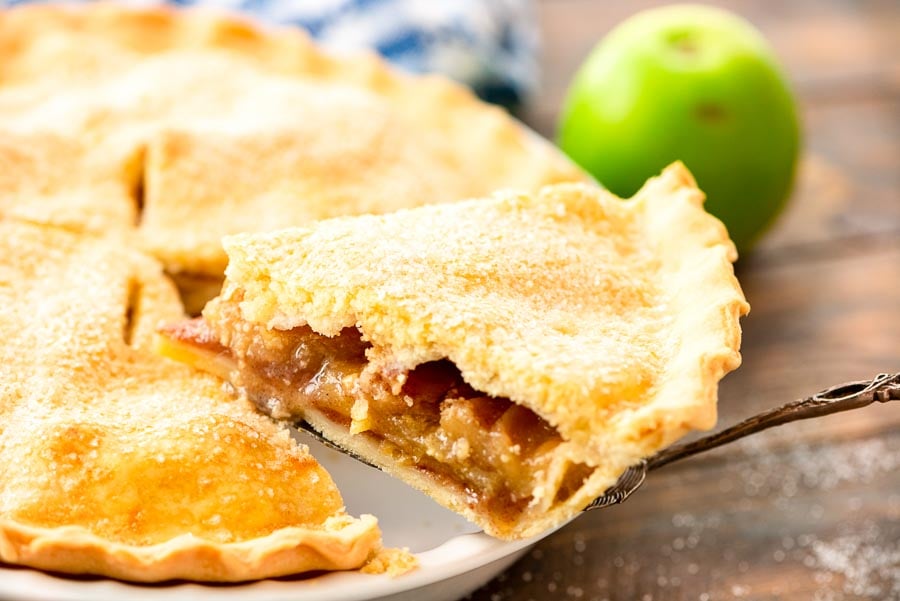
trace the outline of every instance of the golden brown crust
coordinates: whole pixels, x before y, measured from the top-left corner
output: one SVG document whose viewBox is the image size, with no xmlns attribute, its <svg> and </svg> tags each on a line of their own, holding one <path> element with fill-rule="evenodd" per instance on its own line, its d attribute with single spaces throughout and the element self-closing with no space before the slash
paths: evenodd
<svg viewBox="0 0 900 601">
<path fill-rule="evenodd" d="M 289 575 L 307 571 L 353 569 L 366 565 L 366 561 L 381 544 L 375 517 L 364 515 L 358 520 L 347 517 L 330 519 L 320 528 L 282 528 L 266 536 L 247 541 L 228 543 L 212 542 L 187 535 L 152 545 L 140 546 L 115 543 L 78 527 L 34 528 L 17 522 L 0 519 L 0 557 L 3 561 L 50 571 L 77 574 L 101 575 L 134 582 L 161 582 L 179 579 L 210 582 L 236 582 Z M 388 565 L 387 570 L 401 570 L 403 563 Z"/>
<path fill-rule="evenodd" d="M 286 330 L 307 324 L 322 334 L 333 335 L 347 327 L 357 327 L 372 344 L 369 369 L 403 371 L 429 361 L 449 358 L 473 388 L 524 405 L 543 417 L 580 450 L 577 459 L 597 468 L 586 484 L 562 506 L 550 511 L 542 524 L 522 524 L 514 535 L 533 534 L 570 516 L 607 487 L 629 465 L 668 444 L 692 428 L 710 428 L 715 421 L 717 380 L 739 365 L 740 316 L 749 310 L 730 265 L 737 255 L 723 225 L 702 210 L 703 196 L 682 164 L 675 164 L 651 181 L 627 202 L 587 186 L 571 184 L 549 187 L 535 195 L 502 193 L 491 199 L 415 209 L 389 215 L 334 219 L 307 228 L 226 238 L 225 247 L 230 259 L 221 303 L 237 297 L 246 320 Z M 418 475 L 397 473 L 459 510 L 465 499 L 449 499 Z M 215 323 L 216 302 L 204 314 Z M 343 437 L 342 443 L 356 445 L 353 437 Z"/>
<path fill-rule="evenodd" d="M 105 150 L 98 153 L 89 139 L 81 140 L 57 133 L 0 131 L 0 216 L 72 229 L 100 232 L 122 228 L 135 223 L 137 208 L 134 198 L 140 172 L 140 154 L 136 148 L 130 152 L 116 153 Z"/>
<path fill-rule="evenodd" d="M 27 210 L 29 220 L 58 224 L 61 206 L 70 199 L 77 205 L 64 213 L 89 232 L 134 227 L 137 216 L 144 245 L 171 270 L 220 276 L 226 261 L 219 242 L 223 234 L 305 224 L 319 218 L 364 212 L 384 213 L 399 208 L 484 195 L 503 187 L 530 189 L 560 181 L 583 181 L 587 176 L 549 145 L 499 109 L 482 103 L 463 87 L 442 78 L 403 75 L 371 55 L 337 58 L 322 53 L 298 30 L 260 28 L 235 17 L 203 10 L 177 11 L 168 7 L 128 8 L 104 3 L 87 6 L 24 6 L 0 13 L 0 135 L 37 131 L 65 139 L 61 144 L 90 143 L 92 164 L 76 166 L 86 184 L 75 193 L 16 194 L 0 202 L 0 215 L 17 215 Z M 101 178 L 107 187 L 109 181 L 143 182 L 143 199 L 130 187 L 124 196 L 108 200 L 85 185 Z M 8 169 L 6 188 L 43 185 L 47 165 L 40 163 L 26 173 Z M 115 157 L 140 157 L 139 162 L 125 166 Z"/>
<path fill-rule="evenodd" d="M 375 518 L 356 520 L 343 513 L 341 497 L 327 473 L 287 432 L 223 390 L 221 382 L 150 354 L 147 350 L 159 320 L 175 320 L 182 315 L 174 289 L 155 261 L 116 243 L 18 223 L 0 222 L 0 412 L 0 561 L 66 572 L 100 574 L 141 582 L 180 578 L 221 581 L 241 581 L 317 569 L 359 568 L 380 545 Z"/>
</svg>

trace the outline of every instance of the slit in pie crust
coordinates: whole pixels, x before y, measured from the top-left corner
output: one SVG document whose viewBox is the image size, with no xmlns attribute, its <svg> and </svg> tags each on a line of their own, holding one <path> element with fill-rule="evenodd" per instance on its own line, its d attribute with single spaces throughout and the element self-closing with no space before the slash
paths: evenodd
<svg viewBox="0 0 900 601">
<path fill-rule="evenodd" d="M 0 220 L 0 443 L 0 562 L 70 573 L 103 575 L 126 580 L 150 582 L 178 579 L 209 581 L 242 581 L 314 570 L 355 569 L 380 549 L 380 534 L 374 517 L 353 518 L 344 512 L 342 499 L 329 475 L 285 429 L 224 390 L 220 380 L 157 356 L 149 350 L 157 323 L 182 316 L 175 290 L 155 260 L 114 243 L 53 228 Z"/>
<path fill-rule="evenodd" d="M 717 382 L 739 364 L 740 318 L 749 309 L 731 268 L 737 254 L 721 223 L 702 210 L 703 196 L 684 167 L 675 163 L 631 199 L 622 200 L 583 184 L 549 186 L 536 194 L 501 192 L 491 198 L 401 211 L 393 214 L 328 220 L 308 227 L 225 239 L 229 260 L 223 294 L 207 306 L 201 319 L 165 327 L 158 349 L 164 354 L 225 377 L 269 415 L 306 421 L 335 443 L 363 457 L 479 523 L 488 533 L 508 539 L 533 535 L 570 519 L 615 481 L 628 466 L 667 445 L 692 428 L 710 428 L 715 421 Z"/>
</svg>

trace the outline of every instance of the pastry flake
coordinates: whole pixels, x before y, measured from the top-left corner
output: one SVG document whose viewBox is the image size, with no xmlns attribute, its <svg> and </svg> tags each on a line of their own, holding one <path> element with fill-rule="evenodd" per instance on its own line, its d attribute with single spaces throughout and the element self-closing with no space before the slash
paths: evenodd
<svg viewBox="0 0 900 601">
<path fill-rule="evenodd" d="M 674 164 L 627 201 L 580 183 L 550 186 L 535 194 L 505 192 L 486 199 L 418 208 L 385 215 L 332 219 L 304 228 L 229 237 L 223 242 L 230 259 L 223 294 L 205 308 L 202 319 L 166 327 L 159 351 L 226 378 L 267 413 L 283 419 L 305 420 L 329 439 L 422 490 L 499 537 L 518 538 L 540 533 L 574 516 L 613 483 L 623 470 L 694 428 L 709 428 L 715 423 L 717 382 L 739 364 L 740 318 L 749 309 L 731 268 L 737 254 L 722 224 L 702 210 L 703 196 L 682 164 Z"/>
<path fill-rule="evenodd" d="M 329 475 L 287 431 L 223 389 L 221 381 L 152 354 L 148 350 L 158 322 L 182 316 L 176 293 L 155 260 L 107 241 L 10 221 L 0 221 L 0 406 L 0 561 L 54 571 L 103 575 L 126 580 L 148 582 L 181 579 L 208 581 L 243 581 L 308 571 L 359 568 L 380 549 L 380 534 L 374 517 L 353 518 L 344 512 L 342 500 Z"/>
</svg>

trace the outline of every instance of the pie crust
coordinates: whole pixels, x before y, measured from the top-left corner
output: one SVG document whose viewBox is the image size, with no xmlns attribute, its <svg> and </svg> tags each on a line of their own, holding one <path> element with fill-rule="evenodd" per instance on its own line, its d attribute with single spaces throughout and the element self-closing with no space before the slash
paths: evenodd
<svg viewBox="0 0 900 601">
<path fill-rule="evenodd" d="M 219 240 L 226 234 L 303 225 L 320 218 L 359 213 L 384 213 L 400 208 L 484 195 L 503 187 L 534 189 L 548 183 L 584 180 L 588 177 L 554 148 L 496 107 L 484 104 L 463 87 L 440 77 L 403 75 L 370 54 L 341 58 L 322 53 L 298 29 L 263 29 L 237 17 L 201 9 L 179 10 L 168 7 L 129 8 L 105 3 L 82 5 L 27 5 L 2 12 L 0 26 L 0 215 L 94 232 L 121 229 L 139 236 L 144 246 L 174 273 L 185 272 L 187 284 L 221 278 L 226 259 Z"/>
<path fill-rule="evenodd" d="M 560 184 L 533 194 L 507 192 L 485 199 L 412 209 L 388 215 L 338 218 L 304 228 L 229 237 L 223 243 L 230 259 L 222 295 L 207 306 L 202 321 L 168 327 L 159 348 L 165 354 L 227 377 L 272 416 L 305 420 L 331 440 L 410 483 L 502 538 L 536 535 L 571 518 L 609 487 L 628 466 L 664 447 L 693 428 L 711 428 L 716 420 L 717 381 L 740 363 L 740 317 L 749 310 L 731 266 L 737 255 L 723 225 L 702 209 L 703 196 L 684 166 L 675 163 L 627 201 L 582 184 Z M 449 377 L 434 395 L 420 390 Z"/>
<path fill-rule="evenodd" d="M 110 241 L 70 233 L 58 229 L 0 220 L 0 445 L 0 561 L 59 572 L 95 574 L 142 582 L 182 579 L 206 581 L 241 581 L 315 570 L 355 569 L 380 550 L 380 534 L 374 517 L 350 518 L 329 475 L 288 431 L 224 389 L 220 380 L 152 354 L 149 349 L 157 323 L 182 316 L 176 292 L 157 261 Z"/>
</svg>

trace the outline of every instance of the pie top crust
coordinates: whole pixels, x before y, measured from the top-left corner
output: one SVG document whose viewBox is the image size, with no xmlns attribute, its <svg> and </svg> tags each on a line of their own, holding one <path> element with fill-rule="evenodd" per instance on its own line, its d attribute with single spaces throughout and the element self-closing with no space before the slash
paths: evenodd
<svg viewBox="0 0 900 601">
<path fill-rule="evenodd" d="M 371 55 L 338 58 L 319 51 L 301 32 L 289 29 L 262 29 L 238 18 L 201 10 L 180 11 L 164 7 L 136 9 L 101 3 L 84 6 L 24 6 L 0 13 L 0 215 L 95 232 L 137 229 L 145 247 L 171 270 L 221 277 L 226 261 L 219 240 L 224 234 L 306 224 L 318 218 L 365 212 L 382 213 L 405 207 L 484 195 L 504 186 L 530 190 L 556 181 L 582 181 L 587 177 L 550 145 L 532 134 L 502 110 L 482 103 L 464 88 L 439 77 L 402 75 Z"/>
<path fill-rule="evenodd" d="M 344 513 L 342 500 L 329 475 L 287 431 L 223 389 L 221 381 L 151 354 L 148 349 L 157 322 L 182 316 L 177 295 L 156 261 L 107 241 L 0 220 L 0 380 L 0 561 L 62 572 L 100 574 L 133 581 L 193 580 L 238 581 L 323 569 L 357 569 L 380 548 L 380 535 L 374 517 L 355 519 Z"/>
<path fill-rule="evenodd" d="M 575 459 L 595 468 L 587 484 L 566 502 L 567 508 L 521 528 L 518 534 L 538 532 L 580 509 L 609 486 L 623 470 L 694 428 L 711 428 L 716 418 L 717 380 L 739 365 L 740 317 L 749 310 L 731 266 L 737 255 L 723 225 L 702 209 L 703 196 L 684 166 L 675 163 L 627 201 L 586 185 L 564 184 L 545 188 L 537 194 L 499 193 L 489 199 L 418 208 L 387 215 L 332 219 L 304 228 L 229 237 L 223 242 L 230 259 L 222 295 L 204 314 L 214 323 L 221 303 L 238 302 L 244 320 L 283 331 L 304 326 L 329 337 L 356 327 L 370 344 L 367 370 L 401 374 L 429 361 L 450 360 L 471 388 L 530 408 L 577 448 Z"/>
</svg>

